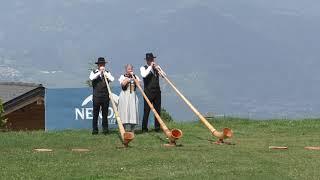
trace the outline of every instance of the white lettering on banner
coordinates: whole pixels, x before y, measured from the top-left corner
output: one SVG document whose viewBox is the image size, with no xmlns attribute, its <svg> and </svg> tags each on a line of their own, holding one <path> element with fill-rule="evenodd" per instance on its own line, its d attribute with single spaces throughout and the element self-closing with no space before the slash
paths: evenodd
<svg viewBox="0 0 320 180">
<path fill-rule="evenodd" d="M 115 118 L 115 115 L 113 110 L 110 106 L 108 109 L 108 118 L 107 116 L 108 119 L 113 118 Z M 102 113 L 100 110 L 99 114 L 99 118 L 102 119 Z"/>
<path fill-rule="evenodd" d="M 93 118 L 93 108 L 75 108 L 75 120 L 92 120 Z M 111 118 L 115 118 L 115 115 L 113 110 L 110 106 L 108 110 L 108 116 L 109 120 Z M 102 119 L 102 114 L 100 110 L 99 114 L 99 118 Z"/>
<path fill-rule="evenodd" d="M 113 110 L 110 106 L 109 109 L 108 114 L 108 118 L 115 118 L 115 115 Z"/>
<path fill-rule="evenodd" d="M 92 103 L 92 95 L 86 97 L 84 101 L 82 103 L 82 108 L 75 108 L 75 120 L 92 120 L 93 118 L 93 108 L 91 107 L 83 107 L 90 103 L 91 101 Z M 108 109 L 108 115 L 109 123 L 112 124 L 116 124 L 115 114 L 112 108 L 110 106 Z M 102 114 L 100 110 L 99 115 L 99 125 L 100 123 L 102 118 Z M 113 94 L 113 96 L 119 97 L 117 95 Z"/>
<path fill-rule="evenodd" d="M 86 119 L 91 119 L 89 120 L 93 119 L 93 112 L 92 114 L 93 108 L 86 108 Z"/>
<path fill-rule="evenodd" d="M 75 114 L 76 116 L 75 120 L 79 120 L 79 115 L 81 119 L 84 119 L 84 108 L 81 108 L 81 111 L 79 108 L 75 108 Z"/>
</svg>

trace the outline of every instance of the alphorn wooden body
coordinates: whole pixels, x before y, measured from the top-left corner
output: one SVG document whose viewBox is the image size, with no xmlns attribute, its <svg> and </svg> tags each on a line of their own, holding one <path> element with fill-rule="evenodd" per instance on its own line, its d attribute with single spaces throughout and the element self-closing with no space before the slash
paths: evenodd
<svg viewBox="0 0 320 180">
<path fill-rule="evenodd" d="M 183 133 L 182 132 L 182 131 L 178 129 L 174 129 L 170 130 L 169 129 L 164 122 L 161 117 L 155 109 L 153 105 L 148 98 L 140 85 L 139 81 L 135 78 L 134 79 L 136 85 L 142 94 L 144 98 L 153 112 L 155 116 L 157 121 L 159 122 L 160 126 L 164 133 L 168 138 L 170 141 L 169 143 L 173 145 L 175 145 L 177 140 L 181 138 Z"/>
<path fill-rule="evenodd" d="M 231 129 L 229 128 L 224 128 L 222 132 L 217 131 L 208 121 L 191 103 L 176 87 L 168 78 L 165 72 L 158 66 L 158 68 L 156 68 L 161 76 L 167 81 L 167 82 L 182 99 L 190 108 L 199 118 L 202 123 L 206 126 L 215 137 L 219 138 L 220 141 L 223 142 L 223 139 L 230 138 L 232 137 L 233 133 Z"/>
<path fill-rule="evenodd" d="M 121 138 L 123 143 L 125 147 L 128 147 L 129 142 L 131 142 L 134 138 L 134 133 L 130 132 L 126 132 L 124 128 L 121 120 L 115 103 L 113 98 L 111 89 L 106 76 L 104 76 L 108 91 L 109 92 L 109 96 L 112 106 L 115 116 L 118 126 Z"/>
</svg>

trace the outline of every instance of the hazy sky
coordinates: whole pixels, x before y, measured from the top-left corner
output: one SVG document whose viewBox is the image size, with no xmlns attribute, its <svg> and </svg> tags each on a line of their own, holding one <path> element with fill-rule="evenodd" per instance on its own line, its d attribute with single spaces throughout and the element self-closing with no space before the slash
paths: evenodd
<svg viewBox="0 0 320 180">
<path fill-rule="evenodd" d="M 295 116 L 310 114 L 315 115 L 319 107 L 315 99 L 319 98 L 319 62 L 320 1 L 312 0 L 168 0 L 159 1 L 141 0 L 136 1 L 100 0 L 12 0 L 0 2 L 0 81 L 27 81 L 44 83 L 47 87 L 83 87 L 88 75 L 88 63 L 93 62 L 101 55 L 110 59 L 110 69 L 116 77 L 123 73 L 123 64 L 132 63 L 137 69 L 144 64 L 144 53 L 151 51 L 157 55 L 160 63 L 179 87 L 206 112 L 245 114 L 267 114 L 266 117 Z M 165 86 L 165 95 L 172 99 L 175 95 Z M 183 114 L 184 109 L 176 110 L 177 114 Z M 166 102 L 167 106 L 173 107 L 172 102 Z"/>
</svg>

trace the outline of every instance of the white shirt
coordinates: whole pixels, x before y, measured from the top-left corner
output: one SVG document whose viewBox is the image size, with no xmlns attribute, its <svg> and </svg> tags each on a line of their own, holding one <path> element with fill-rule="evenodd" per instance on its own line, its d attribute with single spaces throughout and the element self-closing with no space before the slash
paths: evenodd
<svg viewBox="0 0 320 180">
<path fill-rule="evenodd" d="M 155 74 L 154 70 L 153 70 L 152 66 L 148 66 L 148 67 L 146 70 L 144 66 L 143 65 L 140 69 L 141 75 L 143 78 L 147 77 L 150 73 Z"/>
<path fill-rule="evenodd" d="M 89 78 L 91 81 L 98 78 L 99 77 L 101 77 L 101 74 L 99 70 L 98 69 L 94 71 L 91 71 Z M 114 81 L 114 77 L 112 76 L 110 72 L 106 72 L 105 70 L 104 74 L 108 79 L 108 80 L 112 82 Z"/>
<path fill-rule="evenodd" d="M 129 79 L 123 75 L 121 75 L 119 79 L 120 85 L 122 85 L 122 82 L 127 79 Z M 141 81 L 139 77 L 136 75 L 135 75 L 137 80 L 140 82 Z"/>
</svg>

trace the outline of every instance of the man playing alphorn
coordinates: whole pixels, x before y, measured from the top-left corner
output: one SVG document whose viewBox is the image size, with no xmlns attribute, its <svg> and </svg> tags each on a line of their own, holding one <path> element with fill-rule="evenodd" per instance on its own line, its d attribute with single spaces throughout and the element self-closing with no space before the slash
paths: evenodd
<svg viewBox="0 0 320 180">
<path fill-rule="evenodd" d="M 103 57 L 99 57 L 97 62 L 95 63 L 99 67 L 95 70 L 91 72 L 89 77 L 92 82 L 93 90 L 93 109 L 92 134 L 95 135 L 99 133 L 98 126 L 98 120 L 100 109 L 101 107 L 102 113 L 102 122 L 103 134 L 106 134 L 105 135 L 109 133 L 108 126 L 108 115 L 109 103 L 110 99 L 109 98 L 109 94 L 105 80 L 104 76 L 106 76 L 108 81 L 108 83 L 114 81 L 114 77 L 112 76 L 110 72 L 106 71 L 105 66 L 106 62 L 104 58 Z"/>
<path fill-rule="evenodd" d="M 160 115 L 161 113 L 161 92 L 159 82 L 159 74 L 157 70 L 154 68 L 156 68 L 155 59 L 156 57 L 151 53 L 147 53 L 145 58 L 147 65 L 144 66 L 140 68 L 141 74 L 143 78 L 144 84 L 144 91 L 151 102 L 154 106 L 156 110 Z M 148 121 L 150 110 L 150 108 L 146 101 L 144 101 L 144 113 L 142 125 L 142 131 L 144 132 L 148 132 Z M 156 133 L 160 131 L 160 126 L 158 122 L 155 117 L 155 122 L 154 124 Z"/>
</svg>

